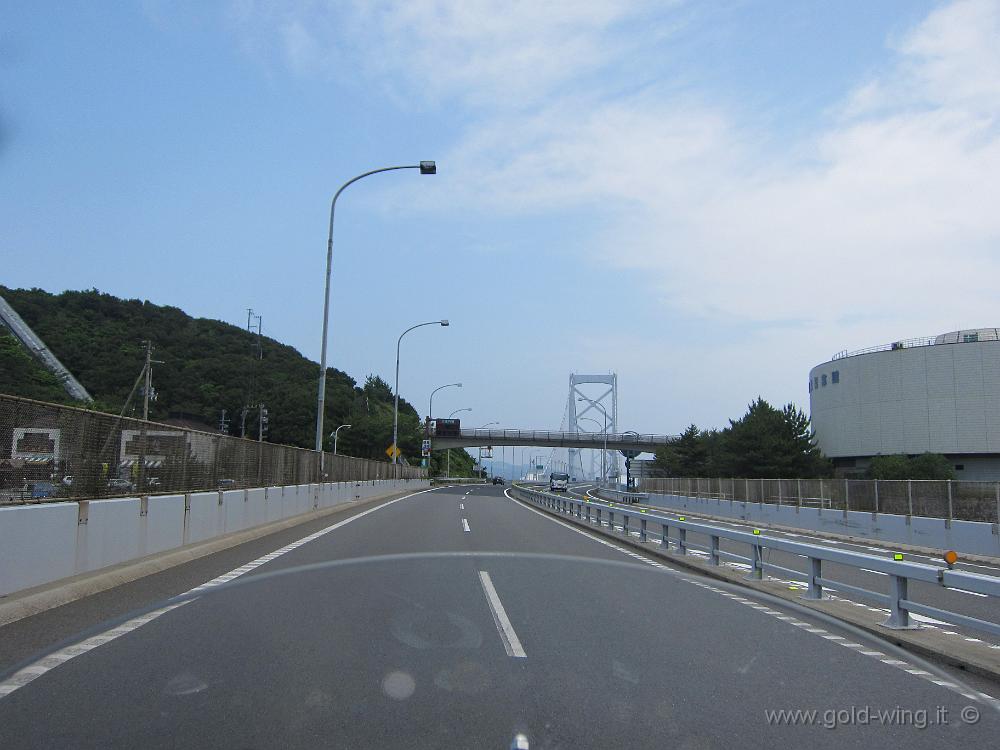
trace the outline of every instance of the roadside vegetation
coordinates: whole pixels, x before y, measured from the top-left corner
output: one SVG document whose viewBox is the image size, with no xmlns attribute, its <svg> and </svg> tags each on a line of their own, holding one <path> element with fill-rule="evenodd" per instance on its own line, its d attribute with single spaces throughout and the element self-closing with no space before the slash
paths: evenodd
<svg viewBox="0 0 1000 750">
<path fill-rule="evenodd" d="M 153 341 L 155 359 L 164 362 L 154 366 L 153 382 L 156 398 L 149 404 L 152 421 L 177 421 L 194 428 L 219 430 L 222 409 L 226 411 L 229 434 L 241 435 L 241 412 L 246 404 L 264 403 L 268 410 L 268 442 L 313 448 L 318 365 L 291 347 L 266 336 L 260 338 L 258 358 L 258 337 L 242 328 L 220 321 L 191 317 L 179 309 L 135 299 L 126 300 L 94 290 L 65 292 L 55 295 L 39 289 L 0 289 L 0 293 L 95 398 L 90 408 L 117 414 L 122 408 L 144 363 L 143 340 Z M 331 433 L 340 423 L 353 425 L 339 433 L 338 452 L 360 457 L 387 460 L 386 451 L 392 440 L 393 391 L 387 382 L 373 373 L 361 384 L 337 368 L 328 369 L 325 422 Z M 57 380 L 26 351 L 14 337 L 4 331 L 0 337 L 0 392 L 46 401 L 85 406 L 70 399 Z M 399 418 L 400 448 L 411 464 L 419 464 L 422 425 L 414 407 L 401 397 Z M 454 450 L 451 457 L 452 473 L 459 476 L 471 475 L 473 460 L 464 450 Z M 245 427 L 247 437 L 257 437 L 257 409 L 248 410 Z M 141 416 L 141 399 L 134 399 L 127 416 Z M 433 455 L 432 472 L 440 456 Z M 328 438 L 326 448 L 332 450 L 332 439 Z"/>
</svg>

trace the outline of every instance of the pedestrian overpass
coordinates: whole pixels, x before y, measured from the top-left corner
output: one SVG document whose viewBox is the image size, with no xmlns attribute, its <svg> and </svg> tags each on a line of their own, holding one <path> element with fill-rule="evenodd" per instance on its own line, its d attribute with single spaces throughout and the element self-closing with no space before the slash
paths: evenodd
<svg viewBox="0 0 1000 750">
<path fill-rule="evenodd" d="M 669 444 L 677 436 L 665 435 L 641 435 L 634 433 L 607 434 L 599 433 L 504 429 L 503 429 L 462 429 L 453 433 L 431 436 L 433 451 L 454 448 L 514 446 L 526 446 L 544 448 L 578 448 L 639 451 L 644 452 L 654 452 L 658 448 Z"/>
</svg>

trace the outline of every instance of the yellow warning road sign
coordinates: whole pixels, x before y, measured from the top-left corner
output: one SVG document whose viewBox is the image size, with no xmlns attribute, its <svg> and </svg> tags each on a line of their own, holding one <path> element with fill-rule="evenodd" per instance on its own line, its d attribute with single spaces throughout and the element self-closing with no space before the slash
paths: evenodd
<svg viewBox="0 0 1000 750">
<path fill-rule="evenodd" d="M 401 452 L 395 444 L 391 444 L 385 451 L 386 455 L 390 458 L 398 458 L 401 454 Z"/>
</svg>

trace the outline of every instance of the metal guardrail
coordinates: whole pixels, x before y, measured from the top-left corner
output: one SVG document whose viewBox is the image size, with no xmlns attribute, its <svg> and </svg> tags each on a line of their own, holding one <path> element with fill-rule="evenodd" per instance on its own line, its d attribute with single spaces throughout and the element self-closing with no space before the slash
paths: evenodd
<svg viewBox="0 0 1000 750">
<path fill-rule="evenodd" d="M 672 542 L 678 554 L 686 555 L 690 549 L 706 552 L 710 566 L 720 566 L 723 557 L 749 564 L 748 580 L 762 580 L 766 569 L 772 569 L 807 583 L 808 589 L 802 599 L 820 600 L 826 587 L 855 594 L 889 607 L 890 615 L 882 625 L 890 629 L 912 629 L 920 627 L 911 621 L 911 612 L 999 636 L 1000 624 L 921 604 L 909 597 L 908 585 L 911 580 L 1000 598 L 1000 578 L 925 564 L 899 560 L 767 536 L 756 530 L 751 533 L 713 525 L 666 518 L 644 509 L 620 508 L 611 502 L 560 496 L 516 485 L 512 489 L 520 498 L 558 513 L 571 516 L 588 525 L 603 525 L 602 515 L 606 512 L 610 535 L 617 536 L 615 513 L 621 516 L 623 536 L 630 538 L 629 519 L 638 518 L 639 542 L 649 542 L 648 525 L 650 521 L 660 527 L 659 542 L 663 551 L 669 551 Z M 833 580 L 822 575 L 824 562 L 883 573 L 888 576 L 889 590 L 883 593 Z M 805 573 L 772 563 L 763 554 L 764 550 L 777 550 L 808 559 L 809 572 Z M 749 548 L 749 557 L 720 550 L 721 539 L 746 544 Z M 686 539 L 689 531 L 709 538 L 709 546 L 695 544 Z"/>
<path fill-rule="evenodd" d="M 620 502 L 629 504 L 640 503 L 647 504 L 649 497 L 648 493 L 619 490 L 607 488 L 598 488 L 595 492 L 599 495 L 602 493 L 612 495 L 612 500 L 616 499 Z"/>
</svg>

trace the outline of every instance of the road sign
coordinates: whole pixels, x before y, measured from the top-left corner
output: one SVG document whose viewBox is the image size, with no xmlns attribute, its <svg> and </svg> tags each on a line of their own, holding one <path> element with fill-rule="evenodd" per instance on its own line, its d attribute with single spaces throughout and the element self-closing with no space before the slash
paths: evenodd
<svg viewBox="0 0 1000 750">
<path fill-rule="evenodd" d="M 386 455 L 390 458 L 397 458 L 401 455 L 401 451 L 397 448 L 395 444 L 391 444 L 385 451 Z"/>
<path fill-rule="evenodd" d="M 428 458 L 431 454 L 431 439 L 423 439 L 421 449 L 421 455 Z"/>
<path fill-rule="evenodd" d="M 625 458 L 632 459 L 638 457 L 643 451 L 639 450 L 629 449 L 621 449 L 620 452 Z"/>
</svg>

